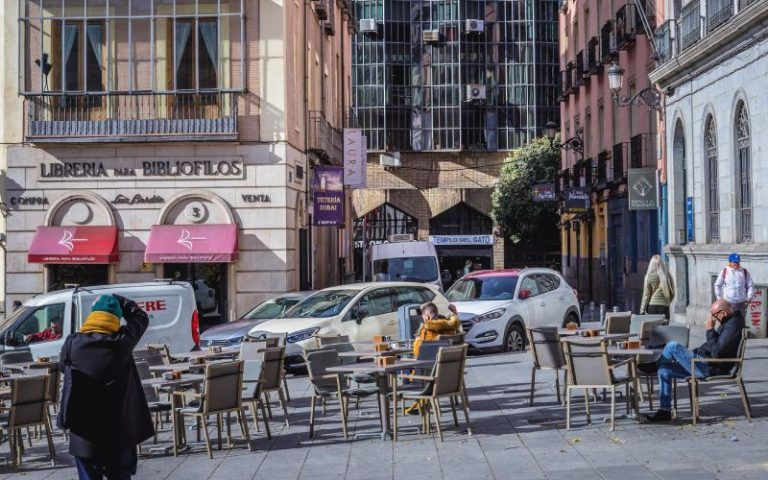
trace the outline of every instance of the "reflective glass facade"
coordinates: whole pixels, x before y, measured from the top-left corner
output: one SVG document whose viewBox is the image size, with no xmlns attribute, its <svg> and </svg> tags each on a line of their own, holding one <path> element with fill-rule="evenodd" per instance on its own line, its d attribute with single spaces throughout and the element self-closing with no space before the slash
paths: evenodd
<svg viewBox="0 0 768 480">
<path fill-rule="evenodd" d="M 541 135 L 547 122 L 559 120 L 558 93 L 558 0 L 432 0 L 354 0 L 359 29 L 353 44 L 353 111 L 357 125 L 365 131 L 369 151 L 450 151 L 465 150 L 490 151 L 514 149 Z"/>
</svg>

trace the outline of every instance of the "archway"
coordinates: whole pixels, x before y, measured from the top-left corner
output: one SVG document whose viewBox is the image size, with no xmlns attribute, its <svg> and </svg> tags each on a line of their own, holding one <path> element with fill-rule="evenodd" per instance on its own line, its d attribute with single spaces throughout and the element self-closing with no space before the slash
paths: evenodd
<svg viewBox="0 0 768 480">
<path fill-rule="evenodd" d="M 679 118 L 675 124 L 673 140 L 673 150 L 672 154 L 673 162 L 673 202 L 675 243 L 684 244 L 692 240 L 693 224 L 689 225 L 690 220 L 686 212 L 687 206 L 687 180 L 688 170 L 686 154 L 685 136 L 682 122 Z"/>
<path fill-rule="evenodd" d="M 367 254 L 371 245 L 384 243 L 389 241 L 391 235 L 412 235 L 415 239 L 418 228 L 418 222 L 416 218 L 389 203 L 385 203 L 354 220 L 354 233 L 353 231 L 355 269 L 357 280 L 370 279 L 371 275 Z"/>
</svg>

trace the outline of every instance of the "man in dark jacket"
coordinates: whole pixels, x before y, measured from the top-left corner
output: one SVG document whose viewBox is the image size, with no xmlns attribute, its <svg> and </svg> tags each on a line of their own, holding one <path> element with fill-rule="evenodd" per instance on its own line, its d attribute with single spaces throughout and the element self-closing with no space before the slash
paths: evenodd
<svg viewBox="0 0 768 480">
<path fill-rule="evenodd" d="M 134 302 L 118 295 L 101 295 L 94 304 L 92 310 L 78 333 L 69 336 L 64 343 L 60 357 L 62 366 L 69 365 L 71 376 L 70 394 L 61 400 L 66 411 L 59 419 L 59 426 L 70 430 L 69 453 L 75 457 L 78 473 L 81 480 L 102 479 L 128 479 L 135 474 L 137 465 L 136 446 L 154 434 L 153 424 L 132 353 L 148 326 L 148 315 Z M 120 327 L 121 316 L 127 322 Z"/>
<path fill-rule="evenodd" d="M 662 422 L 671 420 L 672 386 L 673 379 L 684 379 L 691 376 L 691 359 L 696 358 L 733 358 L 737 357 L 745 321 L 740 311 L 733 311 L 729 303 L 721 299 L 716 301 L 711 305 L 710 316 L 705 323 L 706 331 L 706 341 L 699 347 L 690 351 L 677 342 L 671 342 L 666 345 L 658 365 L 658 375 L 660 387 L 660 409 L 652 415 L 644 415 L 643 419 L 647 422 Z M 703 378 L 713 375 L 727 374 L 734 366 L 730 363 L 697 363 L 695 375 L 699 378 Z M 721 327 L 719 331 L 715 330 L 716 323 L 720 323 Z"/>
</svg>

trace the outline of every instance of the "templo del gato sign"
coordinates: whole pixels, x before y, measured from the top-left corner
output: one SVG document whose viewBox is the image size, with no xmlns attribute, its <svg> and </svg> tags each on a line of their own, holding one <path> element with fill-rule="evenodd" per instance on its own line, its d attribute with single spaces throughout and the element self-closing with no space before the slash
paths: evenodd
<svg viewBox="0 0 768 480">
<path fill-rule="evenodd" d="M 162 160 L 151 160 L 116 158 L 99 161 L 72 161 L 41 163 L 39 167 L 39 181 L 58 181 L 71 178 L 86 179 L 111 180 L 141 179 L 148 180 L 165 180 L 185 178 L 192 179 L 233 178 L 244 178 L 244 169 L 242 157 L 222 157 L 206 160 L 188 160 L 184 159 Z"/>
</svg>

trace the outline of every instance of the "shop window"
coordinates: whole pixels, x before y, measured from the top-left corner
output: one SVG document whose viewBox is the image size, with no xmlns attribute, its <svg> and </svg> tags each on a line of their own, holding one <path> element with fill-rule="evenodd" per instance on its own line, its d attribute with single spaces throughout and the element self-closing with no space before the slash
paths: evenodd
<svg viewBox="0 0 768 480">
<path fill-rule="evenodd" d="M 492 220 L 486 215 L 463 202 L 430 219 L 430 234 L 435 235 L 487 235 L 492 233 Z"/>
<path fill-rule="evenodd" d="M 174 50 L 173 55 L 175 66 L 176 89 L 180 90 L 203 89 L 211 89 L 217 87 L 218 47 L 218 29 L 216 20 L 211 20 L 177 19 L 175 23 L 174 38 Z M 195 23 L 197 23 L 197 32 L 195 32 Z"/>
</svg>

